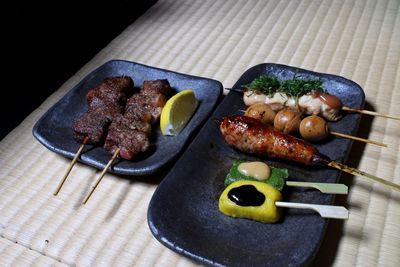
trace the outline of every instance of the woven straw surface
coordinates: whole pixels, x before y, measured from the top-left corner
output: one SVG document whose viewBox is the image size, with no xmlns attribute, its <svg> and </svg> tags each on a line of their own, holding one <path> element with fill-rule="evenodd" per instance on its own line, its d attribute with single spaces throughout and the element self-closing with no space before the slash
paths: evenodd
<svg viewBox="0 0 400 267">
<path fill-rule="evenodd" d="M 111 59 L 124 59 L 194 75 L 212 78 L 221 81 L 225 87 L 230 87 L 247 68 L 265 62 L 281 63 L 321 72 L 340 75 L 359 83 L 366 92 L 367 107 L 383 113 L 400 114 L 400 4 L 399 0 L 320 1 L 234 0 L 222 1 L 208 0 L 204 1 L 160 0 L 157 4 L 126 29 L 0 142 L 0 265 L 75 266 L 185 266 L 197 264 L 163 247 L 153 238 L 147 226 L 146 215 L 148 203 L 161 178 L 147 179 L 143 177 L 129 179 L 107 174 L 88 204 L 82 207 L 80 203 L 99 172 L 80 163 L 74 168 L 69 179 L 57 198 L 52 194 L 69 163 L 66 159 L 51 152 L 38 143 L 31 135 L 32 127 L 42 114 L 66 93 L 90 71 Z M 360 178 L 344 175 L 342 180 L 351 186 L 350 194 L 337 200 L 338 204 L 345 204 L 350 210 L 350 218 L 346 222 L 331 220 L 326 237 L 316 258 L 315 265 L 356 266 L 400 266 L 400 194 L 370 183 Z M 400 149 L 399 121 L 363 116 L 359 135 L 390 144 L 388 148 L 357 144 L 353 146 L 348 164 L 400 184 Z"/>
</svg>

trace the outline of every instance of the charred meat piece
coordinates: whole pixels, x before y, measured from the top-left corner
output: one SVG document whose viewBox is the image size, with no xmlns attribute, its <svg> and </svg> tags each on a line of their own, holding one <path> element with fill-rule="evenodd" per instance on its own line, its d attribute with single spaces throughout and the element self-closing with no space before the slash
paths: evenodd
<svg viewBox="0 0 400 267">
<path fill-rule="evenodd" d="M 327 157 L 319 153 L 315 147 L 302 140 L 287 134 L 284 134 L 276 130 L 271 126 L 266 125 L 256 119 L 244 116 L 230 116 L 224 118 L 220 125 L 220 130 L 226 142 L 230 145 L 244 152 L 292 161 L 308 165 L 321 164 L 325 164 L 328 159 Z"/>
<path fill-rule="evenodd" d="M 82 142 L 86 136 L 89 137 L 88 143 L 93 144 L 102 144 L 107 136 L 107 130 L 114 117 L 124 111 L 124 107 L 126 100 L 133 90 L 133 80 L 129 77 L 113 77 L 104 79 L 100 85 L 90 90 L 87 95 L 87 101 L 90 109 L 80 117 L 73 125 L 74 137 L 78 142 Z"/>
<path fill-rule="evenodd" d="M 134 85 L 133 81 L 130 77 L 125 76 L 121 77 L 112 77 L 104 79 L 100 85 L 92 89 L 88 92 L 86 97 L 89 108 L 103 107 L 107 106 L 120 107 L 124 107 L 127 99 L 133 91 L 133 87 Z"/>
<path fill-rule="evenodd" d="M 116 117 L 109 128 L 109 130 L 104 147 L 108 151 L 113 154 L 120 147 L 120 157 L 130 160 L 137 154 L 141 152 L 145 152 L 149 146 L 149 141 L 148 136 L 151 130 L 151 126 L 149 123 L 137 120 L 133 120 L 121 115 Z"/>
<path fill-rule="evenodd" d="M 129 99 L 125 109 L 125 114 L 128 116 L 132 115 L 136 116 L 142 116 L 144 120 L 149 122 L 153 124 L 160 118 L 161 112 L 167 100 L 167 96 L 169 93 L 171 88 L 169 84 L 168 80 L 156 80 L 152 81 L 144 81 L 143 85 L 143 89 L 139 93 L 134 95 Z"/>
<path fill-rule="evenodd" d="M 162 109 L 166 102 L 168 94 L 170 90 L 170 86 L 167 80 L 156 80 L 154 81 L 145 81 L 142 90 L 128 99 L 123 116 L 119 116 L 111 123 L 104 146 L 106 150 L 113 154 L 119 147 L 120 151 L 120 156 L 125 159 L 131 160 L 138 154 L 147 150 L 149 146 L 149 137 L 151 130 L 151 124 L 157 122 L 161 114 Z"/>
<path fill-rule="evenodd" d="M 89 139 L 88 143 L 93 144 L 102 143 L 107 135 L 107 129 L 111 122 L 107 115 L 101 116 L 100 114 L 104 111 L 100 109 L 91 109 L 86 112 L 75 122 L 73 126 L 74 132 L 74 137 L 76 141 L 82 143 L 86 135 Z"/>
<path fill-rule="evenodd" d="M 143 86 L 143 93 L 146 94 L 155 95 L 159 94 L 164 95 L 168 95 L 170 92 L 171 88 L 169 83 L 168 80 L 164 79 L 159 79 L 161 80 L 148 80 L 144 81 Z"/>
</svg>

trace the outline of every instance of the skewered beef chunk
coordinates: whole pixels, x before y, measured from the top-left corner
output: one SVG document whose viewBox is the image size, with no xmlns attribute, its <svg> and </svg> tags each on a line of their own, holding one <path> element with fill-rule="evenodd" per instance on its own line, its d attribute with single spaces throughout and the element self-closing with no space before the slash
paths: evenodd
<svg viewBox="0 0 400 267">
<path fill-rule="evenodd" d="M 73 126 L 74 132 L 74 137 L 76 141 L 82 143 L 86 136 L 89 138 L 88 143 L 93 144 L 97 144 L 103 142 L 107 135 L 107 129 L 111 122 L 107 115 L 98 115 L 104 112 L 100 109 L 90 109 L 85 113 L 75 122 Z"/>
<path fill-rule="evenodd" d="M 113 154 L 120 147 L 120 156 L 125 159 L 130 160 L 134 158 L 138 153 L 146 151 L 149 146 L 149 137 L 151 128 L 151 124 L 155 123 L 159 118 L 161 114 L 162 108 L 165 104 L 167 99 L 166 95 L 170 92 L 170 87 L 167 80 L 158 80 L 154 81 L 145 81 L 142 90 L 128 99 L 123 116 L 119 116 L 111 123 L 104 146 L 106 150 Z"/>
<path fill-rule="evenodd" d="M 142 116 L 143 120 L 147 121 L 151 123 L 155 123 L 159 118 L 161 114 L 162 109 L 167 101 L 167 95 L 170 91 L 170 86 L 168 80 L 156 80 L 154 81 L 144 81 L 143 88 L 139 93 L 134 95 L 129 99 L 125 109 L 125 114 L 135 114 L 135 116 Z"/>
<path fill-rule="evenodd" d="M 73 125 L 74 137 L 78 142 L 82 142 L 86 136 L 89 137 L 88 142 L 92 144 L 99 144 L 103 143 L 107 135 L 107 129 L 113 119 L 117 114 L 121 114 L 124 110 L 124 106 L 129 94 L 133 91 L 133 80 L 129 77 L 111 77 L 103 80 L 103 82 L 98 86 L 90 90 L 87 95 L 87 101 L 90 109 L 80 117 Z"/>
<path fill-rule="evenodd" d="M 106 150 L 113 154 L 120 147 L 120 156 L 125 159 L 129 160 L 133 159 L 134 155 L 147 150 L 149 146 L 149 141 L 148 136 L 150 132 L 151 128 L 150 124 L 146 122 L 138 120 L 133 120 L 125 116 L 119 115 L 114 120 L 110 126 L 108 134 L 104 146 Z"/>
<path fill-rule="evenodd" d="M 133 85 L 133 81 L 130 77 L 124 76 L 122 77 L 112 77 L 104 79 L 100 85 L 90 90 L 87 94 L 87 102 L 90 108 L 109 106 L 118 106 L 123 108 L 129 95 L 132 93 L 134 84 Z"/>
<path fill-rule="evenodd" d="M 144 81 L 143 86 L 143 93 L 146 94 L 160 94 L 165 96 L 168 95 L 171 89 L 169 82 L 165 79 L 162 79 L 158 80 L 148 80 Z"/>
</svg>

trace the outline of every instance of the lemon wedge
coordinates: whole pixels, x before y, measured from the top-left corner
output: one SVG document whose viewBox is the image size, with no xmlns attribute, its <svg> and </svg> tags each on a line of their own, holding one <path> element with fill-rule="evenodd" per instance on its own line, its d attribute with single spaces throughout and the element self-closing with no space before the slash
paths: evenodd
<svg viewBox="0 0 400 267">
<path fill-rule="evenodd" d="M 188 122 L 192 116 L 198 105 L 198 101 L 195 97 L 194 91 L 191 89 L 186 89 L 176 94 L 167 101 L 161 113 L 160 121 L 160 125 L 161 131 L 163 135 L 177 135 L 185 126 Z"/>
</svg>

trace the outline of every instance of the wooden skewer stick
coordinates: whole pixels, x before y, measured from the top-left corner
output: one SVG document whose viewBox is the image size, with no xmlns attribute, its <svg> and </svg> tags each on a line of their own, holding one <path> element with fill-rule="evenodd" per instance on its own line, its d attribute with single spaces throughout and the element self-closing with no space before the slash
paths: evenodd
<svg viewBox="0 0 400 267">
<path fill-rule="evenodd" d="M 386 180 L 368 173 L 359 170 L 334 161 L 330 161 L 332 162 L 327 162 L 327 165 L 334 168 L 338 169 L 351 174 L 360 176 L 369 180 L 373 182 L 376 182 L 385 186 L 389 187 L 394 190 L 399 191 L 400 191 L 400 185 Z"/>
<path fill-rule="evenodd" d="M 341 133 L 340 133 L 333 131 L 329 131 L 330 134 L 341 137 L 350 139 L 367 143 L 376 145 L 378 146 L 387 147 L 387 144 L 386 144 L 379 142 L 367 139 L 362 138 L 349 135 Z"/>
<path fill-rule="evenodd" d="M 384 114 L 372 111 L 366 110 L 355 109 L 350 107 L 343 106 L 342 109 L 344 111 L 354 112 L 368 115 L 377 116 L 391 119 L 400 120 L 400 116 L 395 116 L 387 114 Z M 243 93 L 243 90 L 238 88 L 224 88 L 225 90 L 232 91 L 240 93 Z"/>
<path fill-rule="evenodd" d="M 343 184 L 329 183 L 307 182 L 289 181 L 287 181 L 286 184 L 287 186 L 300 187 L 309 187 L 317 189 L 323 193 L 332 194 L 348 194 L 348 188 L 347 186 Z"/>
<path fill-rule="evenodd" d="M 375 116 L 378 116 L 391 119 L 400 120 L 400 116 L 395 116 L 387 114 L 382 114 L 377 112 L 365 110 L 354 109 L 349 107 L 343 106 L 342 109 L 343 110 L 347 111 L 360 113 L 363 114 Z"/>
<path fill-rule="evenodd" d="M 55 197 L 59 193 L 67 178 L 76 162 L 80 155 L 84 147 L 88 141 L 89 139 L 90 138 L 86 136 L 83 141 L 80 147 L 74 157 L 66 171 L 64 175 L 57 188 L 53 194 Z"/>
<path fill-rule="evenodd" d="M 349 215 L 348 211 L 345 207 L 339 206 L 322 205 L 318 204 L 297 203 L 295 202 L 284 202 L 278 201 L 274 203 L 277 207 L 294 208 L 305 209 L 309 209 L 313 210 L 317 212 L 324 218 L 344 219 L 348 219 Z"/>
<path fill-rule="evenodd" d="M 376 141 L 362 138 L 349 135 L 329 130 L 329 132 L 330 134 L 344 138 L 352 139 L 353 140 L 367 143 L 383 147 L 387 147 L 387 144 L 386 144 Z M 240 109 L 239 110 L 239 111 L 244 113 L 247 111 Z"/>
<path fill-rule="evenodd" d="M 108 169 L 119 154 L 120 150 L 120 148 L 118 148 L 114 153 L 112 157 L 107 164 L 100 175 L 95 184 L 92 188 L 88 195 L 85 198 L 82 202 L 82 204 L 86 204 L 89 199 L 101 181 L 105 175 Z"/>
</svg>

